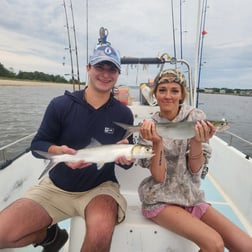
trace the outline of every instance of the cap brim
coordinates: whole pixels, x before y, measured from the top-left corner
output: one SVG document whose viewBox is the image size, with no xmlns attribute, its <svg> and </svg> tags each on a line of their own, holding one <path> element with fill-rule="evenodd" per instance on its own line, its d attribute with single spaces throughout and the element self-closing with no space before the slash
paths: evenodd
<svg viewBox="0 0 252 252">
<path fill-rule="evenodd" d="M 119 70 L 121 70 L 121 66 L 122 65 L 118 64 L 118 62 L 111 57 L 107 56 L 101 56 L 97 57 L 89 62 L 91 63 L 89 64 L 93 65 L 97 64 L 101 62 L 106 61 L 113 63 Z"/>
</svg>

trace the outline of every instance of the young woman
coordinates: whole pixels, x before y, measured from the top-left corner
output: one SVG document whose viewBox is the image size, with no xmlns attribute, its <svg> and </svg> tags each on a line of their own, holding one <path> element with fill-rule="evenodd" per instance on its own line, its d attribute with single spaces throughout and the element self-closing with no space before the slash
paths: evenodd
<svg viewBox="0 0 252 252">
<path fill-rule="evenodd" d="M 157 75 L 154 81 L 153 92 L 160 107 L 160 111 L 152 116 L 152 120 L 145 120 L 141 127 L 140 144 L 152 145 L 155 155 L 151 161 L 142 160 L 141 165 L 150 169 L 151 176 L 144 179 L 139 187 L 139 195 L 142 202 L 142 211 L 144 216 L 152 220 L 156 223 L 194 242 L 200 247 L 200 251 L 215 252 L 223 252 L 225 247 L 234 252 L 245 252 L 252 251 L 252 238 L 241 230 L 204 200 L 204 193 L 200 188 L 200 184 L 202 168 L 208 161 L 211 155 L 211 149 L 207 141 L 215 134 L 215 129 L 214 125 L 205 120 L 206 116 L 202 111 L 191 106 L 182 104 L 186 97 L 186 81 L 183 73 L 175 69 L 169 69 L 161 72 Z M 157 132 L 155 126 L 155 122 L 178 122 L 181 121 L 198 121 L 195 125 L 195 135 L 192 139 L 178 140 L 161 137 Z"/>
</svg>

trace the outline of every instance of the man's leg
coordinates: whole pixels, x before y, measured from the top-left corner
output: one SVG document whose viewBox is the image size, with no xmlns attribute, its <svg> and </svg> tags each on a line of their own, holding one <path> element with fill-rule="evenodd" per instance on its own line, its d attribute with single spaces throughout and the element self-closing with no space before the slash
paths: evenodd
<svg viewBox="0 0 252 252">
<path fill-rule="evenodd" d="M 2 211 L 0 213 L 0 248 L 5 248 L 22 247 L 30 244 L 35 243 L 35 247 L 39 245 L 43 247 L 43 252 L 56 252 L 60 250 L 66 242 L 68 238 L 67 231 L 59 228 L 57 224 L 53 225 L 49 228 L 46 228 L 52 223 L 52 219 L 41 205 L 30 199 L 23 198 L 16 201 Z"/>
<path fill-rule="evenodd" d="M 96 251 L 109 252 L 114 228 L 117 222 L 117 215 L 118 207 L 117 203 L 111 196 L 105 195 L 99 195 L 92 199 L 87 206 L 85 211 L 86 233 L 83 245 L 81 251 L 83 252 L 92 251 Z"/>
<path fill-rule="evenodd" d="M 10 248 L 26 246 L 26 245 L 34 243 L 38 243 L 44 240 L 46 236 L 47 228 L 52 222 L 51 218 L 46 211 L 41 205 L 30 199 L 23 198 L 16 201 L 2 211 L 0 213 L 0 248 Z"/>
<path fill-rule="evenodd" d="M 58 225 L 56 224 L 53 225 L 47 229 L 47 234 L 44 240 L 40 243 L 35 244 L 34 247 L 40 246 L 44 247 L 43 248 L 42 252 L 56 252 L 60 250 L 64 245 L 68 239 L 68 234 L 66 230 L 64 229 L 60 229 Z"/>
</svg>

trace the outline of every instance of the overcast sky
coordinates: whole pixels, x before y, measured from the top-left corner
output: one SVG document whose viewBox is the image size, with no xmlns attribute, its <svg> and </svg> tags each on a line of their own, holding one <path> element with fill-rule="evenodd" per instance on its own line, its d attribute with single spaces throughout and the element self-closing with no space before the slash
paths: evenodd
<svg viewBox="0 0 252 252">
<path fill-rule="evenodd" d="M 109 31 L 108 39 L 114 47 L 118 48 L 122 56 L 149 57 L 156 57 L 165 52 L 174 57 L 173 37 L 171 15 L 171 0 L 88 0 L 88 38 L 87 34 L 86 0 L 72 0 L 79 58 L 81 80 L 85 80 L 85 66 L 87 62 L 86 52 L 91 53 L 97 42 L 100 27 L 105 26 Z M 65 49 L 68 45 L 66 22 L 63 4 L 63 0 L 1 0 L 0 29 L 0 62 L 7 68 L 12 68 L 15 72 L 22 71 L 41 71 L 46 73 L 63 75 L 71 72 L 70 68 L 69 51 Z M 209 0 L 206 15 L 205 29 L 208 33 L 204 36 L 203 61 L 201 76 L 201 87 L 252 88 L 252 56 L 251 1 L 247 0 L 234 1 L 226 0 Z M 182 4 L 183 38 L 183 57 L 193 65 L 195 53 L 197 15 L 198 0 L 185 0 Z M 180 33 L 179 18 L 179 0 L 174 0 L 174 17 L 176 49 L 176 56 L 180 59 L 179 38 Z M 74 49 L 74 44 L 71 14 L 69 6 L 69 0 L 65 0 L 67 6 L 72 46 Z M 145 72 L 146 78 L 153 78 L 153 72 Z M 76 61 L 74 57 L 74 65 Z"/>
</svg>

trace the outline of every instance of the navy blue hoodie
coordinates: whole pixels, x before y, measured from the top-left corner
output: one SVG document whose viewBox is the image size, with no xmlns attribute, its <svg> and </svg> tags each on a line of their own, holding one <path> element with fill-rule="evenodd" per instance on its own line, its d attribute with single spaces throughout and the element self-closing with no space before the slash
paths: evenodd
<svg viewBox="0 0 252 252">
<path fill-rule="evenodd" d="M 54 98 L 49 104 L 44 115 L 41 125 L 31 144 L 31 151 L 38 150 L 47 152 L 49 147 L 53 144 L 58 145 L 66 145 L 77 150 L 85 147 L 89 145 L 92 138 L 103 144 L 113 144 L 123 139 L 125 130 L 113 124 L 113 121 L 122 122 L 128 124 L 133 124 L 133 115 L 130 109 L 126 106 L 122 104 L 111 95 L 108 102 L 98 109 L 95 109 L 86 102 L 83 98 L 83 90 L 71 93 L 66 91 L 64 95 Z M 95 164 L 83 169 L 71 169 L 63 163 L 58 164 L 49 172 L 49 176 L 55 185 L 64 190 L 68 191 L 77 192 L 89 190 L 106 181 L 110 181 L 117 182 L 114 171 L 115 162 L 106 164 L 98 171 Z M 34 156 L 39 157 L 36 153 L 32 152 Z M 132 167 L 130 166 L 124 166 L 125 169 Z M 132 143 L 132 136 L 129 141 Z"/>
</svg>

